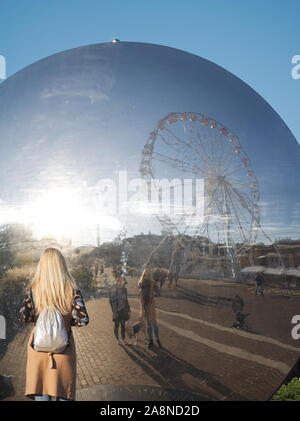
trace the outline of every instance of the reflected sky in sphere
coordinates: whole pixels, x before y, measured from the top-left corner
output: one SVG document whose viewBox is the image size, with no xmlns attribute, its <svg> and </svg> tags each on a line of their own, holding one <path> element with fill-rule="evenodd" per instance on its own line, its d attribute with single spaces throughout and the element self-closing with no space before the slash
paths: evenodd
<svg viewBox="0 0 300 421">
<path fill-rule="evenodd" d="M 84 46 L 56 54 L 32 64 L 9 78 L 0 87 L 0 177 L 0 222 L 21 222 L 33 225 L 35 236 L 63 236 L 72 238 L 75 244 L 96 243 L 96 225 L 100 227 L 102 241 L 112 239 L 124 225 L 129 235 L 150 231 L 160 233 L 161 225 L 153 215 L 119 212 L 126 205 L 124 197 L 117 194 L 113 200 L 111 191 L 104 192 L 98 181 L 103 179 L 118 180 L 120 171 L 127 171 L 128 181 L 139 177 L 143 151 L 149 135 L 168 114 L 190 112 L 200 113 L 220 122 L 238 136 L 240 144 L 248 157 L 259 186 L 260 199 L 259 203 L 260 225 L 272 240 L 287 237 L 298 238 L 300 216 L 299 207 L 299 167 L 300 157 L 299 146 L 287 126 L 269 105 L 245 83 L 218 66 L 200 57 L 168 47 L 141 43 L 120 42 Z M 182 176 L 178 166 L 170 165 L 169 176 Z M 156 162 L 163 176 L 169 171 Z M 113 214 L 108 210 L 115 205 L 119 211 Z M 235 165 L 242 165 L 241 160 L 235 156 Z M 168 155 L 174 145 L 167 144 L 172 148 L 163 152 Z M 219 142 L 217 148 L 224 147 Z M 209 150 L 214 156 L 215 150 Z"/>
</svg>

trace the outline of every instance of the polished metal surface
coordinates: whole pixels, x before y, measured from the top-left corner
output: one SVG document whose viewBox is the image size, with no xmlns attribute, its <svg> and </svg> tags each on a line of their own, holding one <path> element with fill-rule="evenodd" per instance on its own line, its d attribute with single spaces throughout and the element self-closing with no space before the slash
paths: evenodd
<svg viewBox="0 0 300 421">
<path fill-rule="evenodd" d="M 72 265 L 78 265 L 83 248 L 96 251 L 91 268 L 105 301 L 113 266 L 119 262 L 127 276 L 129 300 L 137 313 L 138 296 L 137 281 L 146 263 L 154 271 L 160 266 L 157 283 L 163 286 L 156 296 L 157 318 L 164 346 L 171 354 L 160 354 L 147 362 L 157 385 L 160 370 L 173 387 L 217 399 L 268 399 L 285 378 L 299 356 L 298 322 L 300 291 L 300 211 L 300 150 L 296 139 L 276 112 L 249 86 L 224 69 L 200 57 L 175 49 L 157 45 L 113 40 L 109 43 L 90 45 L 64 51 L 36 62 L 6 80 L 0 87 L 0 224 L 17 224 L 31 230 L 31 234 L 21 233 L 13 238 L 12 250 L 25 267 L 30 266 L 47 245 L 57 246 L 65 253 Z M 157 179 L 174 180 L 173 185 L 155 185 Z M 263 283 L 253 280 L 258 271 L 265 271 Z M 183 180 L 190 180 L 192 187 L 182 194 Z M 104 266 L 104 274 L 93 268 L 101 261 Z M 120 256 L 115 260 L 111 244 L 118 248 Z M 182 206 L 183 197 L 188 198 L 188 205 Z M 175 275 L 166 279 L 166 270 Z M 158 200 L 151 203 L 150 194 Z"/>
<path fill-rule="evenodd" d="M 145 385 L 124 385 L 120 386 L 116 385 L 101 385 L 89 388 L 85 388 L 80 391 L 80 400 L 89 401 L 103 401 L 107 402 L 114 401 L 184 401 L 209 401 L 212 400 L 205 396 L 198 395 L 194 393 L 176 389 Z"/>
</svg>

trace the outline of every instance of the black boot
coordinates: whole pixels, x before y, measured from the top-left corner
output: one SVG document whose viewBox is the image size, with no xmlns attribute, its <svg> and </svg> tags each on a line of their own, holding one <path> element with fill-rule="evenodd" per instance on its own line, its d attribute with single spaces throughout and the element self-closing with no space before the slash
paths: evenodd
<svg viewBox="0 0 300 421">
<path fill-rule="evenodd" d="M 148 344 L 148 348 L 150 349 L 154 344 L 152 339 L 151 339 Z"/>
<path fill-rule="evenodd" d="M 157 339 L 157 343 L 159 348 L 163 348 L 162 347 L 161 343 L 159 339 Z"/>
</svg>

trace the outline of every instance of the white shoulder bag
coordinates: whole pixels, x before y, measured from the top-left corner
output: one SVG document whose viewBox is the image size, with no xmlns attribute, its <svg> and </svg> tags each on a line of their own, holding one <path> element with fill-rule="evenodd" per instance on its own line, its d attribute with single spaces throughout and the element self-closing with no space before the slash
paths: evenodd
<svg viewBox="0 0 300 421">
<path fill-rule="evenodd" d="M 52 309 L 43 309 L 39 315 L 35 325 L 34 335 L 33 342 L 33 347 L 36 351 L 52 353 L 62 353 L 69 343 L 69 337 L 71 330 L 71 326 L 68 334 L 64 319 L 62 315 L 58 310 Z M 33 299 L 31 293 L 32 304 L 34 305 Z"/>
</svg>

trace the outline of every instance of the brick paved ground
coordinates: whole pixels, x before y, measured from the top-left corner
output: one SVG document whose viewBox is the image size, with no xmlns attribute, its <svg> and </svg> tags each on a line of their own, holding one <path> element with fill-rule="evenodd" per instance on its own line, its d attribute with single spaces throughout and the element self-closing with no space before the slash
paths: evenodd
<svg viewBox="0 0 300 421">
<path fill-rule="evenodd" d="M 243 295 L 247 309 L 250 313 L 249 321 L 252 328 L 251 332 L 236 331 L 231 328 L 232 318 L 230 299 L 240 287 L 218 283 L 203 282 L 201 288 L 194 285 L 192 280 L 182 281 L 177 289 L 165 289 L 161 297 L 156 299 L 157 313 L 162 341 L 164 346 L 163 350 L 148 350 L 143 335 L 137 346 L 119 346 L 114 338 L 110 307 L 107 298 L 87 301 L 87 307 L 90 317 L 90 323 L 87 327 L 73 329 L 77 352 L 77 400 L 86 400 L 90 390 L 100 390 L 102 385 L 148 385 L 192 391 L 216 399 L 240 400 L 245 399 L 267 399 L 283 379 L 291 363 L 298 355 L 298 345 L 288 339 L 283 303 L 278 297 L 267 296 L 253 299 L 253 291 L 249 288 L 238 292 Z M 0 374 L 13 376 L 14 393 L 7 400 L 27 400 L 23 396 L 25 383 L 26 344 L 31 327 L 26 327 L 9 345 L 6 353 L 0 362 Z M 138 318 L 139 302 L 136 293 L 136 280 L 130 278 L 128 288 L 133 322 Z M 291 306 L 298 308 L 298 301 L 293 302 L 287 301 L 289 310 Z M 264 309 L 264 324 L 260 323 L 261 312 L 257 309 Z M 280 309 L 282 316 L 280 320 L 273 317 Z M 276 331 L 278 340 L 274 340 Z"/>
</svg>

